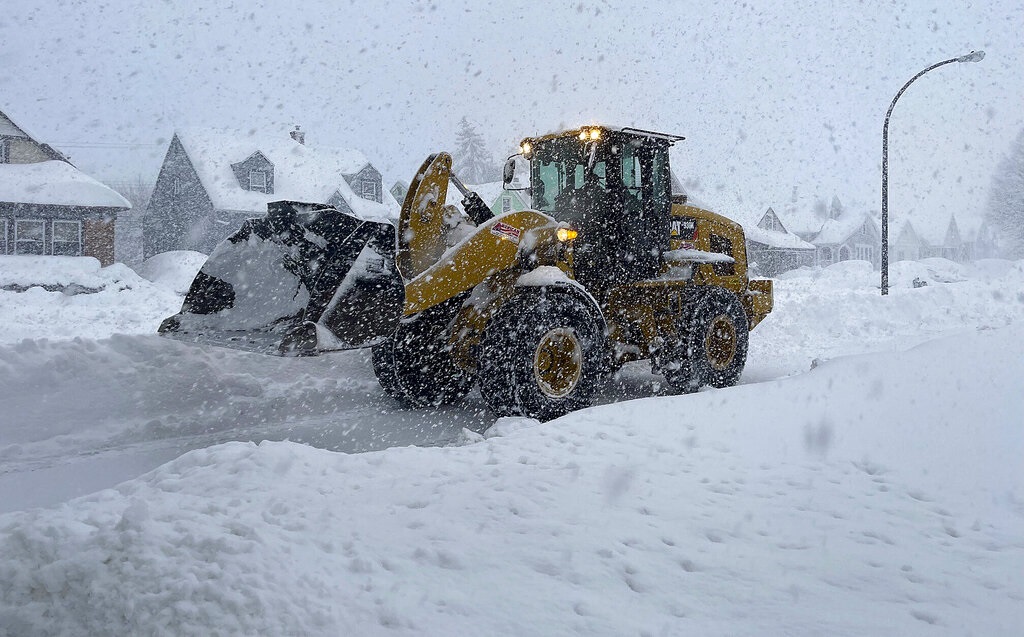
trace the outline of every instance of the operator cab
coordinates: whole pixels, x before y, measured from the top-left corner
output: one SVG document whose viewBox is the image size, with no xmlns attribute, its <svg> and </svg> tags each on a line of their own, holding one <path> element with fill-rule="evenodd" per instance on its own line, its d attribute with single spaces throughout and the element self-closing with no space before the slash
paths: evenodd
<svg viewBox="0 0 1024 637">
<path fill-rule="evenodd" d="M 671 187 L 668 148 L 682 137 L 629 128 L 597 127 L 593 126 L 522 141 L 521 155 L 530 162 L 530 179 L 533 208 L 572 226 L 579 234 L 574 246 L 574 275 L 586 288 L 599 292 L 615 286 L 653 277 L 660 271 L 662 252 L 668 249 L 671 211 Z M 512 180 L 514 165 L 511 159 L 505 173 L 506 184 Z"/>
</svg>

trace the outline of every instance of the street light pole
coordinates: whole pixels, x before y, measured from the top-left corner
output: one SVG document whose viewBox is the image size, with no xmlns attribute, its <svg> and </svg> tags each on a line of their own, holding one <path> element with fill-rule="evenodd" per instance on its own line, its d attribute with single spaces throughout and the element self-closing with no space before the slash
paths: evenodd
<svg viewBox="0 0 1024 637">
<path fill-rule="evenodd" d="M 898 100 L 912 83 L 926 73 L 941 66 L 955 62 L 963 63 L 981 61 L 985 55 L 984 51 L 973 51 L 968 54 L 939 62 L 928 67 L 918 73 L 905 83 L 895 96 L 886 113 L 883 129 L 882 158 L 882 226 L 881 249 L 881 294 L 884 296 L 888 294 L 888 195 L 887 189 L 888 179 L 888 132 L 890 116 Z"/>
</svg>

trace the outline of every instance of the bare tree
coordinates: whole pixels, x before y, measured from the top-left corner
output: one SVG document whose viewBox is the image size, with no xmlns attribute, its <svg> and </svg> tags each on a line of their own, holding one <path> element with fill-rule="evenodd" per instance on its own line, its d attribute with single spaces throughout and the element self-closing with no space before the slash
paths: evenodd
<svg viewBox="0 0 1024 637">
<path fill-rule="evenodd" d="M 1017 259 L 1024 258 L 1024 130 L 1022 130 L 1011 144 L 1009 153 L 998 165 L 992 180 L 986 212 L 986 217 L 997 232 L 997 242 L 1005 256 Z"/>
<path fill-rule="evenodd" d="M 143 218 L 155 184 L 145 180 L 140 175 L 128 181 L 110 183 L 110 186 L 131 203 L 132 209 L 119 215 L 115 223 L 115 259 L 130 266 L 139 265 L 143 260 Z"/>
</svg>

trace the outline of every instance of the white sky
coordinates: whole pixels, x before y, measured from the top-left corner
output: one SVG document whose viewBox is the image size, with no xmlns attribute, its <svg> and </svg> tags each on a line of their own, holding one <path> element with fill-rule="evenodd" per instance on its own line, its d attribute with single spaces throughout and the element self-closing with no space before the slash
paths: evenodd
<svg viewBox="0 0 1024 637">
<path fill-rule="evenodd" d="M 358 147 L 392 180 L 408 179 L 427 153 L 451 147 L 458 120 L 464 115 L 480 125 L 496 156 L 513 147 L 524 136 L 596 121 L 650 128 L 688 136 L 673 154 L 674 169 L 702 200 L 733 216 L 759 212 L 769 205 L 784 211 L 795 193 L 804 212 L 835 194 L 849 207 L 878 209 L 882 119 L 893 96 L 905 81 L 930 64 L 980 48 L 988 54 L 982 63 L 944 66 L 918 80 L 899 101 L 890 129 L 890 210 L 894 220 L 905 214 L 945 217 L 955 210 L 976 210 L 984 202 L 992 169 L 1024 122 L 1024 2 L 720 2 L 626 2 L 374 3 L 315 0 L 223 3 L 211 0 L 68 2 L 41 1 L 35 6 L 13 1 L 0 17 L 0 107 L 37 136 L 69 153 L 79 166 L 105 180 L 154 179 L 173 128 L 187 126 L 288 129 L 301 123 L 311 144 Z M 70 141 L 103 146 L 83 149 Z"/>
</svg>

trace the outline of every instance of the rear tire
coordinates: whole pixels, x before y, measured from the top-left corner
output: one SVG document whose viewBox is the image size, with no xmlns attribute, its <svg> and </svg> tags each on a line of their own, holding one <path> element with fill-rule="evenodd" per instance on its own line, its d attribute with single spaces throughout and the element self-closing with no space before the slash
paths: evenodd
<svg viewBox="0 0 1024 637">
<path fill-rule="evenodd" d="M 697 296 L 688 314 L 678 324 L 679 340 L 666 357 L 667 361 L 662 370 L 671 387 L 684 393 L 691 393 L 706 385 L 722 388 L 735 385 L 743 371 L 747 356 L 749 337 L 748 321 L 741 303 L 736 295 L 724 288 L 708 287 Z"/>
<path fill-rule="evenodd" d="M 603 322 L 593 306 L 570 292 L 554 292 L 539 288 L 525 290 L 505 303 L 486 328 L 480 349 L 478 372 L 483 399 L 498 416 L 523 416 L 546 420 L 589 406 L 601 370 L 604 352 Z"/>
<path fill-rule="evenodd" d="M 410 407 L 428 407 L 456 402 L 468 394 L 473 385 L 474 376 L 455 363 L 445 337 L 444 324 L 436 325 L 429 316 L 422 315 L 409 322 L 402 322 L 392 336 L 372 348 L 372 360 L 374 371 L 382 387 L 389 396 Z"/>
</svg>

